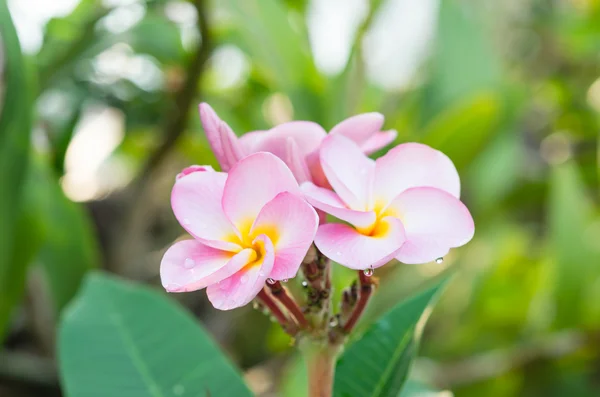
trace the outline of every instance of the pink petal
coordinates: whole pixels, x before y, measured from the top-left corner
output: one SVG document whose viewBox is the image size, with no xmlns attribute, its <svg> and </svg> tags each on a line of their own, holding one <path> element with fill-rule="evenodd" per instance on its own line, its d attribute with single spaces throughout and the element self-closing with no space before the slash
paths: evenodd
<svg viewBox="0 0 600 397">
<path fill-rule="evenodd" d="M 236 273 L 218 283 L 208 286 L 207 291 L 207 296 L 215 308 L 222 310 L 228 310 L 243 306 L 250 302 L 264 286 L 267 279 L 269 277 L 274 265 L 274 251 L 273 246 L 270 240 L 267 236 L 261 235 L 254 240 L 253 245 L 258 243 L 263 245 L 263 250 L 259 259 L 254 262 L 249 263 Z"/>
<path fill-rule="evenodd" d="M 339 219 L 350 223 L 356 227 L 362 228 L 366 228 L 372 225 L 376 219 L 376 214 L 372 211 L 356 211 L 348 208 L 335 193 L 327 189 L 321 188 L 309 182 L 302 184 L 301 188 L 307 201 L 316 208 L 332 215 Z"/>
<path fill-rule="evenodd" d="M 237 251 L 242 248 L 234 243 L 227 241 L 230 236 L 235 235 L 235 230 L 223 210 L 221 204 L 227 174 L 219 172 L 194 172 L 177 179 L 171 194 L 171 204 L 175 215 L 180 224 L 193 236 L 204 244 L 219 249 L 231 251 Z"/>
<path fill-rule="evenodd" d="M 283 159 L 286 164 L 290 169 L 294 175 L 298 183 L 300 183 L 311 180 L 310 172 L 309 171 L 305 159 L 296 143 L 291 137 L 287 139 L 286 155 Z"/>
<path fill-rule="evenodd" d="M 381 149 L 391 143 L 396 139 L 397 135 L 397 130 L 390 130 L 388 131 L 377 132 L 373 135 L 365 142 L 360 146 L 362 151 L 367 155 L 375 152 Z"/>
<path fill-rule="evenodd" d="M 358 145 L 361 146 L 367 142 L 374 134 L 380 130 L 384 122 L 384 117 L 382 114 L 373 112 L 374 113 L 367 113 L 354 116 L 347 119 L 334 126 L 330 132 L 330 135 L 342 135 L 350 139 Z"/>
<path fill-rule="evenodd" d="M 301 196 L 298 185 L 292 173 L 282 160 L 269 153 L 259 152 L 243 159 L 231 169 L 224 190 L 222 202 L 223 208 L 228 217 L 239 230 L 243 229 L 245 225 L 250 226 L 266 203 L 272 200 L 278 193 L 288 191 Z"/>
<path fill-rule="evenodd" d="M 193 165 L 188 167 L 187 167 L 178 174 L 177 173 L 176 179 L 180 179 L 187 175 L 188 175 L 194 172 L 214 172 L 215 170 L 210 166 L 205 166 Z"/>
<path fill-rule="evenodd" d="M 314 239 L 318 225 L 318 217 L 314 209 L 303 199 L 288 192 L 279 194 L 263 207 L 252 227 L 250 234 L 252 236 L 263 234 L 269 236 L 273 244 L 275 252 L 275 262 L 270 277 L 277 280 L 289 279 L 295 277 L 302 262 Z"/>
<path fill-rule="evenodd" d="M 429 187 L 410 188 L 397 197 L 390 205 L 386 211 L 386 215 L 395 216 L 401 219 L 405 229 L 407 241 L 398 254 L 397 259 L 405 263 L 413 264 L 430 262 L 447 253 L 450 248 L 462 246 L 472 238 L 474 233 L 474 222 L 466 206 L 459 200 L 447 192 L 436 188 Z"/>
<path fill-rule="evenodd" d="M 262 130 L 256 131 L 248 132 L 242 135 L 238 140 L 242 148 L 245 152 L 249 154 L 257 152 L 260 144 L 267 135 L 269 131 Z"/>
<path fill-rule="evenodd" d="M 161 262 L 160 273 L 162 284 L 168 292 L 185 292 L 198 290 L 227 278 L 241 269 L 251 258 L 254 254 L 251 249 L 245 249 L 236 254 L 231 252 L 224 251 L 206 246 L 195 240 L 185 240 L 177 242 L 167 250 Z"/>
<path fill-rule="evenodd" d="M 330 189 L 332 188 L 328 181 L 326 176 L 321 165 L 320 156 L 320 152 L 321 151 L 317 150 L 306 156 L 306 161 L 311 177 L 312 181 L 318 186 L 325 188 Z"/>
<path fill-rule="evenodd" d="M 427 186 L 442 189 L 456 197 L 460 196 L 460 182 L 458 174 L 452 162 L 445 154 L 426 145 L 417 143 L 407 143 L 396 146 L 385 155 L 376 160 L 376 165 L 374 191 L 376 206 L 384 206 L 391 202 L 397 195 L 410 188 L 415 187 Z"/>
<path fill-rule="evenodd" d="M 326 224 L 320 226 L 315 239 L 315 244 L 322 253 L 334 261 L 351 269 L 363 269 L 379 267 L 387 263 L 397 254 L 405 240 L 405 235 L 402 223 L 398 218 L 387 217 L 380 220 L 382 228 L 382 234 L 375 236 L 365 236 L 350 226 L 343 224 Z"/>
<path fill-rule="evenodd" d="M 328 181 L 339 196 L 351 209 L 362 211 L 370 210 L 375 167 L 375 162 L 364 155 L 356 144 L 347 138 L 340 136 L 329 136 L 324 140 L 320 150 L 320 157 L 321 165 Z"/>
<path fill-rule="evenodd" d="M 206 103 L 201 103 L 199 107 L 201 120 L 209 143 L 223 171 L 227 171 L 238 161 L 244 156 L 242 149 L 237 140 L 237 137 L 226 123 L 220 119 L 211 107 Z"/>
<path fill-rule="evenodd" d="M 298 146 L 300 153 L 305 156 L 317 149 L 320 145 L 322 141 L 326 136 L 325 130 L 317 123 L 305 121 L 291 121 L 277 126 L 266 132 L 263 137 L 255 148 L 255 150 L 269 152 L 274 154 L 280 158 L 285 159 L 287 142 L 290 137 Z"/>
</svg>

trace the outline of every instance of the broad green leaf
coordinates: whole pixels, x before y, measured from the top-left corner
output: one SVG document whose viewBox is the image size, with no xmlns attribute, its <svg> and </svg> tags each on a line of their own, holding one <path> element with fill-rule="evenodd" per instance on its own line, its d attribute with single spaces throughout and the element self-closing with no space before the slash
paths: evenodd
<svg viewBox="0 0 600 397">
<path fill-rule="evenodd" d="M 486 93 L 481 93 L 460 101 L 443 111 L 426 126 L 423 135 L 423 142 L 447 154 L 453 161 L 459 170 L 470 164 L 497 130 L 501 111 L 501 104 L 497 95 Z"/>
<path fill-rule="evenodd" d="M 0 340 L 2 339 L 13 305 L 21 294 L 27 264 L 20 262 L 21 257 L 15 258 L 14 244 L 18 237 L 14 234 L 19 221 L 23 180 L 26 170 L 31 128 L 31 105 L 29 77 L 16 33 L 5 0 L 0 1 L 0 60 L 4 64 L 0 66 L 0 134 L 0 326 Z"/>
<path fill-rule="evenodd" d="M 147 287 L 139 286 L 101 274 L 91 274 L 87 279 L 78 298 L 64 314 L 59 331 L 59 355 L 60 371 L 66 397 L 118 396 L 123 397 L 201 396 L 243 397 L 252 395 L 243 382 L 239 374 L 228 361 L 208 335 L 197 323 L 194 318 L 166 296 Z"/>
<path fill-rule="evenodd" d="M 453 102 L 466 96 L 482 91 L 493 89 L 501 80 L 501 67 L 491 44 L 484 26 L 474 13 L 475 7 L 467 7 L 456 0 L 442 0 L 439 10 L 437 38 L 435 47 L 431 73 L 432 77 L 427 91 L 425 119 L 445 108 Z"/>
<path fill-rule="evenodd" d="M 351 345 L 338 361 L 335 378 L 334 397 L 397 397 L 402 388 L 417 350 L 421 327 L 417 326 L 421 319 L 425 319 L 435 297 L 446 283 L 446 278 L 432 287 L 400 303 L 369 328 L 361 338 Z"/>
<path fill-rule="evenodd" d="M 590 237 L 590 233 L 594 212 L 592 204 L 575 163 L 569 162 L 553 168 L 551 177 L 547 218 L 549 225 L 550 249 L 555 262 L 556 269 L 555 280 L 557 313 L 557 325 L 562 326 L 572 326 L 580 323 L 583 318 L 583 312 L 586 294 L 586 286 L 593 287 L 592 280 L 600 278 L 600 272 L 597 267 L 600 262 L 600 254 L 595 246 L 599 240 Z"/>
</svg>

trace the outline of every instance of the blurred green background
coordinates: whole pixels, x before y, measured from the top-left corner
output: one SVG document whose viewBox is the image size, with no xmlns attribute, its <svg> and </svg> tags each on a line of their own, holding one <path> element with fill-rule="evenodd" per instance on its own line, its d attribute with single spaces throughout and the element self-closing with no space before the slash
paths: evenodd
<svg viewBox="0 0 600 397">
<path fill-rule="evenodd" d="M 376 110 L 386 115 L 385 129 L 397 128 L 399 142 L 422 141 L 450 155 L 462 176 L 463 198 L 476 220 L 476 236 L 469 245 L 453 251 L 442 263 L 417 266 L 391 264 L 375 272 L 382 282 L 363 325 L 443 271 L 456 274 L 429 320 L 411 378 L 458 397 L 501 396 L 600 396 L 600 213 L 599 208 L 600 56 L 600 0 L 189 0 L 9 0 L 0 2 L 0 337 L 0 396 L 60 396 L 54 356 L 57 321 L 88 270 L 98 268 L 159 287 L 158 270 L 162 253 L 182 232 L 170 210 L 169 195 L 176 172 L 190 164 L 217 164 L 202 131 L 196 109 L 199 101 L 208 101 L 238 134 L 294 119 L 314 120 L 327 128 L 353 114 Z M 302 396 L 302 370 L 289 339 L 263 315 L 250 307 L 230 312 L 217 312 L 207 303 L 204 292 L 170 296 L 190 308 L 245 373 L 247 381 L 259 396 Z M 353 273 L 334 268 L 337 292 L 352 280 Z"/>
</svg>

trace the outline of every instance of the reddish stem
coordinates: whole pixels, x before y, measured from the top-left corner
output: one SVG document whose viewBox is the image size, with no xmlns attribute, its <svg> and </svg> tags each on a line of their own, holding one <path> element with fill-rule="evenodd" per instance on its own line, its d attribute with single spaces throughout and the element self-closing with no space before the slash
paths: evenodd
<svg viewBox="0 0 600 397">
<path fill-rule="evenodd" d="M 289 319 L 281 310 L 275 301 L 271 297 L 264 288 L 258 293 L 257 297 L 261 303 L 265 305 L 281 326 L 285 330 L 292 335 L 295 335 L 297 331 L 295 323 Z"/>
<path fill-rule="evenodd" d="M 373 282 L 363 271 L 359 270 L 358 272 L 359 276 L 360 290 L 359 297 L 350 316 L 347 321 L 343 326 L 343 330 L 346 334 L 350 333 L 360 318 L 366 307 L 372 294 L 373 290 Z"/>
<path fill-rule="evenodd" d="M 297 321 L 301 328 L 305 328 L 309 325 L 302 311 L 295 301 L 291 298 L 287 291 L 284 287 L 279 281 L 276 281 L 272 284 L 267 284 L 269 287 L 273 296 L 280 301 L 281 304 L 288 309 L 288 310 Z"/>
</svg>

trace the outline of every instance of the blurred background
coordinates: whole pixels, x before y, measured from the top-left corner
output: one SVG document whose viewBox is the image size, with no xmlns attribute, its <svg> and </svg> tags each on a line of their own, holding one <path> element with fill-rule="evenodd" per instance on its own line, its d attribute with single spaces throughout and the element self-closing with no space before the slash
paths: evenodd
<svg viewBox="0 0 600 397">
<path fill-rule="evenodd" d="M 0 6 L 0 279 L 0 396 L 60 396 L 54 352 L 59 314 L 77 292 L 81 280 L 91 269 L 102 269 L 142 283 L 159 286 L 158 269 L 162 252 L 183 233 L 170 210 L 169 195 L 177 171 L 190 164 L 216 164 L 196 114 L 199 101 L 208 101 L 239 135 L 294 119 L 313 120 L 328 128 L 352 114 L 377 110 L 386 116 L 385 128 L 398 130 L 398 142 L 421 141 L 449 154 L 461 174 L 463 197 L 475 219 L 477 230 L 472 243 L 449 254 L 442 263 L 417 266 L 391 264 L 375 272 L 382 282 L 362 326 L 442 272 L 452 271 L 456 275 L 431 315 L 411 377 L 450 396 L 600 396 L 600 213 L 599 209 L 600 55 L 600 0 L 145 0 L 9 0 Z M 303 369 L 287 336 L 265 316 L 249 307 L 225 313 L 212 309 L 202 292 L 172 296 L 192 311 L 243 370 L 257 396 L 303 396 Z M 334 280 L 339 292 L 354 276 L 337 265 Z"/>
</svg>

